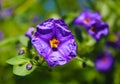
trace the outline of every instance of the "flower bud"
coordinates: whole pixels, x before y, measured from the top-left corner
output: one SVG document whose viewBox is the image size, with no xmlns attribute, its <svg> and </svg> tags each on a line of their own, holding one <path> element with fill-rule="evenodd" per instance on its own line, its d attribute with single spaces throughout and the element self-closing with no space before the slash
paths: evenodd
<svg viewBox="0 0 120 84">
<path fill-rule="evenodd" d="M 24 54 L 24 50 L 19 50 L 18 55 Z"/>
<path fill-rule="evenodd" d="M 32 68 L 32 64 L 30 63 L 29 62 L 26 66 L 26 67 L 27 70 L 31 70 Z"/>
<path fill-rule="evenodd" d="M 25 48 L 21 48 L 18 53 L 18 55 L 21 55 L 25 53 Z"/>
<path fill-rule="evenodd" d="M 40 57 L 36 56 L 33 58 L 37 61 L 40 59 L 38 58 Z"/>
</svg>

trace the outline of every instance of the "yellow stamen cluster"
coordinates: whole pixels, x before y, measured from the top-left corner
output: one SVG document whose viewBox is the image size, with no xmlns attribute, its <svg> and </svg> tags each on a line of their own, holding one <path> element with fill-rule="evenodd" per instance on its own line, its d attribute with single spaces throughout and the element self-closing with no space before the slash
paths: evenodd
<svg viewBox="0 0 120 84">
<path fill-rule="evenodd" d="M 59 41 L 55 38 L 54 38 L 50 40 L 50 46 L 53 48 L 57 48 L 59 44 Z"/>
</svg>

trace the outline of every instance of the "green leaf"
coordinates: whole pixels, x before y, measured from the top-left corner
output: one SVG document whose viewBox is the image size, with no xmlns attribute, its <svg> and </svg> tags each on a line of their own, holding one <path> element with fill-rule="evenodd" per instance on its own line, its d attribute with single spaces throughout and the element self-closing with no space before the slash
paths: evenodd
<svg viewBox="0 0 120 84">
<path fill-rule="evenodd" d="M 88 59 L 86 62 L 87 65 L 91 67 L 94 67 L 94 63 L 90 60 Z"/>
<path fill-rule="evenodd" d="M 26 68 L 27 63 L 26 63 L 22 65 L 14 65 L 13 68 L 13 73 L 20 76 L 25 76 L 33 72 L 36 68 L 35 64 L 34 66 L 33 64 L 32 69 L 28 70 Z"/>
<path fill-rule="evenodd" d="M 93 38 L 94 37 L 92 37 L 88 34 L 86 32 L 82 32 L 82 35 L 84 39 L 84 44 L 89 47 L 93 46 L 96 42 L 95 38 L 94 40 Z"/>
<path fill-rule="evenodd" d="M 27 46 L 29 38 L 28 40 L 28 38 L 24 36 L 20 36 L 19 39 L 20 43 L 25 46 Z"/>
<path fill-rule="evenodd" d="M 3 45 L 9 44 L 9 45 L 14 43 L 18 41 L 21 41 L 19 42 L 25 46 L 27 46 L 27 43 L 29 39 L 23 35 L 22 36 L 18 36 L 5 39 L 2 41 L 1 40 L 0 46 L 5 46 Z"/>
<path fill-rule="evenodd" d="M 25 55 L 18 55 L 20 56 L 16 56 L 12 58 L 7 60 L 6 62 L 9 64 L 13 65 L 17 65 L 25 63 L 29 61 L 29 59 L 25 57 L 23 56 Z"/>
<path fill-rule="evenodd" d="M 5 39 L 1 41 L 0 42 L 0 46 L 3 46 L 9 44 L 9 45 L 15 43 L 17 40 L 18 42 L 18 37 L 12 37 L 10 38 Z"/>
</svg>

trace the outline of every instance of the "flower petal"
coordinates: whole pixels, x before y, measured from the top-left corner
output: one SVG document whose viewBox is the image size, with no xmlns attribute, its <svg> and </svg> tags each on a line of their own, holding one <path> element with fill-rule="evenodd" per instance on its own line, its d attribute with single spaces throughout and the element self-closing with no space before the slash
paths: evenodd
<svg viewBox="0 0 120 84">
<path fill-rule="evenodd" d="M 55 20 L 58 21 L 57 23 L 56 24 L 55 22 L 56 31 L 55 36 L 56 34 L 56 38 L 62 41 L 66 39 L 68 39 L 66 38 L 72 35 L 70 30 L 68 30 L 68 28 L 66 24 L 65 25 L 64 21 L 60 20 Z M 60 22 L 59 24 L 58 22 L 59 22 Z"/>
<path fill-rule="evenodd" d="M 68 29 L 67 23 L 66 25 L 64 21 L 65 20 L 59 19 L 57 20 L 55 20 L 55 24 L 58 24 L 63 27 L 67 29 Z"/>
<path fill-rule="evenodd" d="M 79 15 L 79 16 L 74 19 L 73 24 L 76 25 L 80 25 L 86 27 L 88 27 L 95 23 L 95 20 L 101 20 L 102 17 L 100 13 L 96 12 L 84 11 Z M 87 20 L 88 19 L 87 23 L 85 20 Z"/>
<path fill-rule="evenodd" d="M 37 25 L 37 31 L 40 35 L 40 37 L 41 37 L 48 40 L 51 39 L 54 33 L 54 20 L 52 19 L 48 19 L 50 20 L 47 20 L 42 23 Z"/>
<path fill-rule="evenodd" d="M 62 46 L 59 46 L 59 52 L 64 55 L 64 57 L 68 59 L 69 60 L 76 56 L 76 43 L 74 39 L 72 37 L 71 39 L 67 39 L 69 40 L 67 41 L 60 45 Z"/>
<path fill-rule="evenodd" d="M 31 26 L 25 34 L 27 37 L 31 38 L 34 32 L 34 28 L 32 27 Z"/>
<path fill-rule="evenodd" d="M 31 42 L 38 52 L 38 53 L 44 57 L 48 56 L 46 55 L 49 54 L 51 49 L 49 45 L 47 44 L 48 43 L 43 40 L 38 36 L 37 35 L 39 34 L 35 34 L 34 38 L 33 36 Z"/>
<path fill-rule="evenodd" d="M 62 44 L 58 47 L 58 51 L 52 52 L 52 54 L 51 54 L 46 58 L 45 58 L 50 66 L 63 65 L 65 64 L 70 60 L 76 56 L 76 43 L 74 39 L 72 38 Z"/>
<path fill-rule="evenodd" d="M 101 54 L 103 55 L 98 56 L 95 61 L 95 68 L 99 71 L 107 71 L 111 69 L 113 65 L 114 60 L 112 56 L 110 56 L 112 55 L 106 52 L 105 52 L 103 53 Z"/>
<path fill-rule="evenodd" d="M 95 32 L 90 29 L 90 26 L 87 30 L 88 32 L 94 39 L 98 40 L 102 37 L 100 36 L 104 36 L 108 35 L 109 31 L 109 27 L 107 23 L 99 21 L 96 22 L 96 23 L 91 26 L 94 27 L 96 31 Z"/>
<path fill-rule="evenodd" d="M 46 59 L 48 64 L 51 66 L 63 65 L 67 63 L 66 57 L 65 59 L 64 56 L 63 56 L 58 52 L 53 52 L 48 56 L 49 57 L 44 59 Z"/>
</svg>

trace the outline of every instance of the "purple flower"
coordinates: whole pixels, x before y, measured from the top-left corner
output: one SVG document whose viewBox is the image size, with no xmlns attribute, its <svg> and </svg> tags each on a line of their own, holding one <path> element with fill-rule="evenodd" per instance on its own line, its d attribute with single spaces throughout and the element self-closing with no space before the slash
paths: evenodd
<svg viewBox="0 0 120 84">
<path fill-rule="evenodd" d="M 72 34 L 63 20 L 61 19 L 56 20 L 52 19 L 49 19 L 47 20 L 42 23 L 37 25 L 37 30 L 34 36 L 32 37 L 31 42 L 40 55 L 46 60 L 49 66 L 65 65 L 63 64 L 65 64 L 74 57 L 76 56 L 76 43 Z"/>
<path fill-rule="evenodd" d="M 85 27 L 89 27 L 90 26 L 96 22 L 96 20 L 101 20 L 102 17 L 101 14 L 97 13 L 97 12 L 83 11 L 79 16 L 74 19 L 73 24 L 76 25 L 80 25 Z"/>
<path fill-rule="evenodd" d="M 95 68 L 99 71 L 104 72 L 110 70 L 113 66 L 114 60 L 111 54 L 110 54 L 106 52 L 103 53 L 99 56 L 96 58 L 95 63 Z"/>
<path fill-rule="evenodd" d="M 91 25 L 91 26 L 87 28 L 87 32 L 95 39 L 98 41 L 102 36 L 107 36 L 109 32 L 109 27 L 107 23 L 99 21 L 95 21 L 97 22 Z"/>
<path fill-rule="evenodd" d="M 25 34 L 27 37 L 32 38 L 32 37 L 34 33 L 34 28 L 32 27 L 31 26 Z"/>
<path fill-rule="evenodd" d="M 10 16 L 13 12 L 13 8 L 9 7 L 11 8 L 8 8 L 2 12 L 2 17 L 6 17 Z"/>
</svg>

